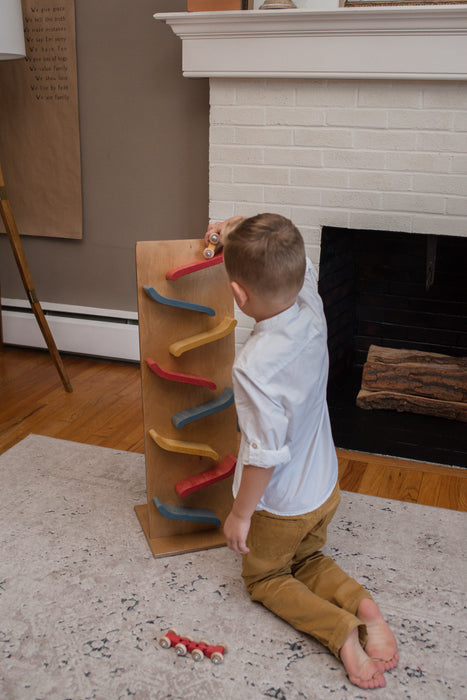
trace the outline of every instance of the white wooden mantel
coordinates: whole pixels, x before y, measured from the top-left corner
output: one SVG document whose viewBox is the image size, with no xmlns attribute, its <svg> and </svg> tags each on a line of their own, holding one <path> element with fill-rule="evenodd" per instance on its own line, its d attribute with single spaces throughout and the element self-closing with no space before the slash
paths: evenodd
<svg viewBox="0 0 467 700">
<path fill-rule="evenodd" d="M 199 12 L 157 13 L 154 17 L 167 23 L 183 42 L 183 73 L 186 77 L 283 78 L 411 79 L 426 80 L 467 80 L 467 5 L 438 5 L 337 8 L 329 10 L 262 10 L 222 12 Z"/>
</svg>

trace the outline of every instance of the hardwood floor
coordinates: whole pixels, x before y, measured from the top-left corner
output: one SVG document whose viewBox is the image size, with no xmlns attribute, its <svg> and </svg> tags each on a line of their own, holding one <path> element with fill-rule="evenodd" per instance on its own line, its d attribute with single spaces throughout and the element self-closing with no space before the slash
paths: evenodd
<svg viewBox="0 0 467 700">
<path fill-rule="evenodd" d="M 64 391 L 57 372 L 47 352 L 14 348 L 6 346 L 0 358 L 0 454 L 31 433 L 122 450 L 143 453 L 144 449 L 139 366 L 134 364 L 69 356 L 63 358 L 74 391 L 70 394 Z M 340 482 L 344 490 L 455 510 L 467 511 L 467 470 L 453 468 L 343 450 L 338 450 Z"/>
</svg>

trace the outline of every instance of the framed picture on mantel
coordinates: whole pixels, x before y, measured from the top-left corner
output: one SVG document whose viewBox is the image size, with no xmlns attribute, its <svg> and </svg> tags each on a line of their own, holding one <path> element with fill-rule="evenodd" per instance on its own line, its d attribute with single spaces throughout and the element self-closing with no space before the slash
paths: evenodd
<svg viewBox="0 0 467 700">
<path fill-rule="evenodd" d="M 206 11 L 227 11 L 251 9 L 252 5 L 251 0 L 187 0 L 187 11 L 197 12 Z"/>
</svg>

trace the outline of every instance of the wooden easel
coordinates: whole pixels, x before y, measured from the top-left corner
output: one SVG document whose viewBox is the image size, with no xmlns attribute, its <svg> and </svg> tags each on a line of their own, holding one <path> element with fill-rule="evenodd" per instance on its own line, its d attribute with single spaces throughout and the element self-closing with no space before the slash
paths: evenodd
<svg viewBox="0 0 467 700">
<path fill-rule="evenodd" d="M 53 361 L 59 374 L 64 387 L 67 392 L 73 391 L 69 378 L 65 369 L 46 319 L 37 296 L 27 261 L 16 224 L 11 206 L 7 196 L 3 174 L 0 165 L 0 213 L 5 226 L 6 231 L 28 299 Z M 2 335 L 0 335 L 0 352 L 3 344 Z"/>
<path fill-rule="evenodd" d="M 235 343 L 233 333 L 175 356 L 168 349 L 184 339 L 212 331 L 227 317 L 233 317 L 233 298 L 223 263 L 173 280 L 166 279 L 166 272 L 186 264 L 203 260 L 203 241 L 191 240 L 138 242 L 136 249 L 140 346 L 147 491 L 147 503 L 134 507 L 154 556 L 159 557 L 225 545 L 222 528 L 202 523 L 169 519 L 161 514 L 154 504 L 154 496 L 170 506 L 212 509 L 223 523 L 230 510 L 232 502 L 232 476 L 181 499 L 174 488 L 179 481 L 207 470 L 230 454 L 237 455 L 237 432 L 236 413 L 233 405 L 178 429 L 172 422 L 173 414 L 215 399 L 230 385 Z M 217 454 L 218 458 L 163 449 L 151 436 L 154 430 L 165 439 L 207 445 Z M 215 383 L 216 389 L 171 381 L 154 373 L 146 361 L 149 358 L 165 369 L 167 374 L 182 373 L 207 377 Z M 145 293 L 144 286 L 152 287 L 162 297 L 193 302 L 215 309 L 215 316 L 159 303 Z"/>
</svg>

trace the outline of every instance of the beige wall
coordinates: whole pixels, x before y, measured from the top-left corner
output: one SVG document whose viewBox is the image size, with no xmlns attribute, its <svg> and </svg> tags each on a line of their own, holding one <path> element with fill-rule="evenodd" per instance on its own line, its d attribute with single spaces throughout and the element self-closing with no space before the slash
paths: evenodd
<svg viewBox="0 0 467 700">
<path fill-rule="evenodd" d="M 186 0 L 75 0 L 78 64 L 83 203 L 83 239 L 79 241 L 23 237 L 23 244 L 40 301 L 136 311 L 134 247 L 137 240 L 193 238 L 204 233 L 208 215 L 208 80 L 183 79 L 181 72 L 181 42 L 165 23 L 155 21 L 152 16 L 156 12 L 186 10 Z M 3 298 L 26 298 L 6 235 L 0 235 L 0 279 Z"/>
</svg>

